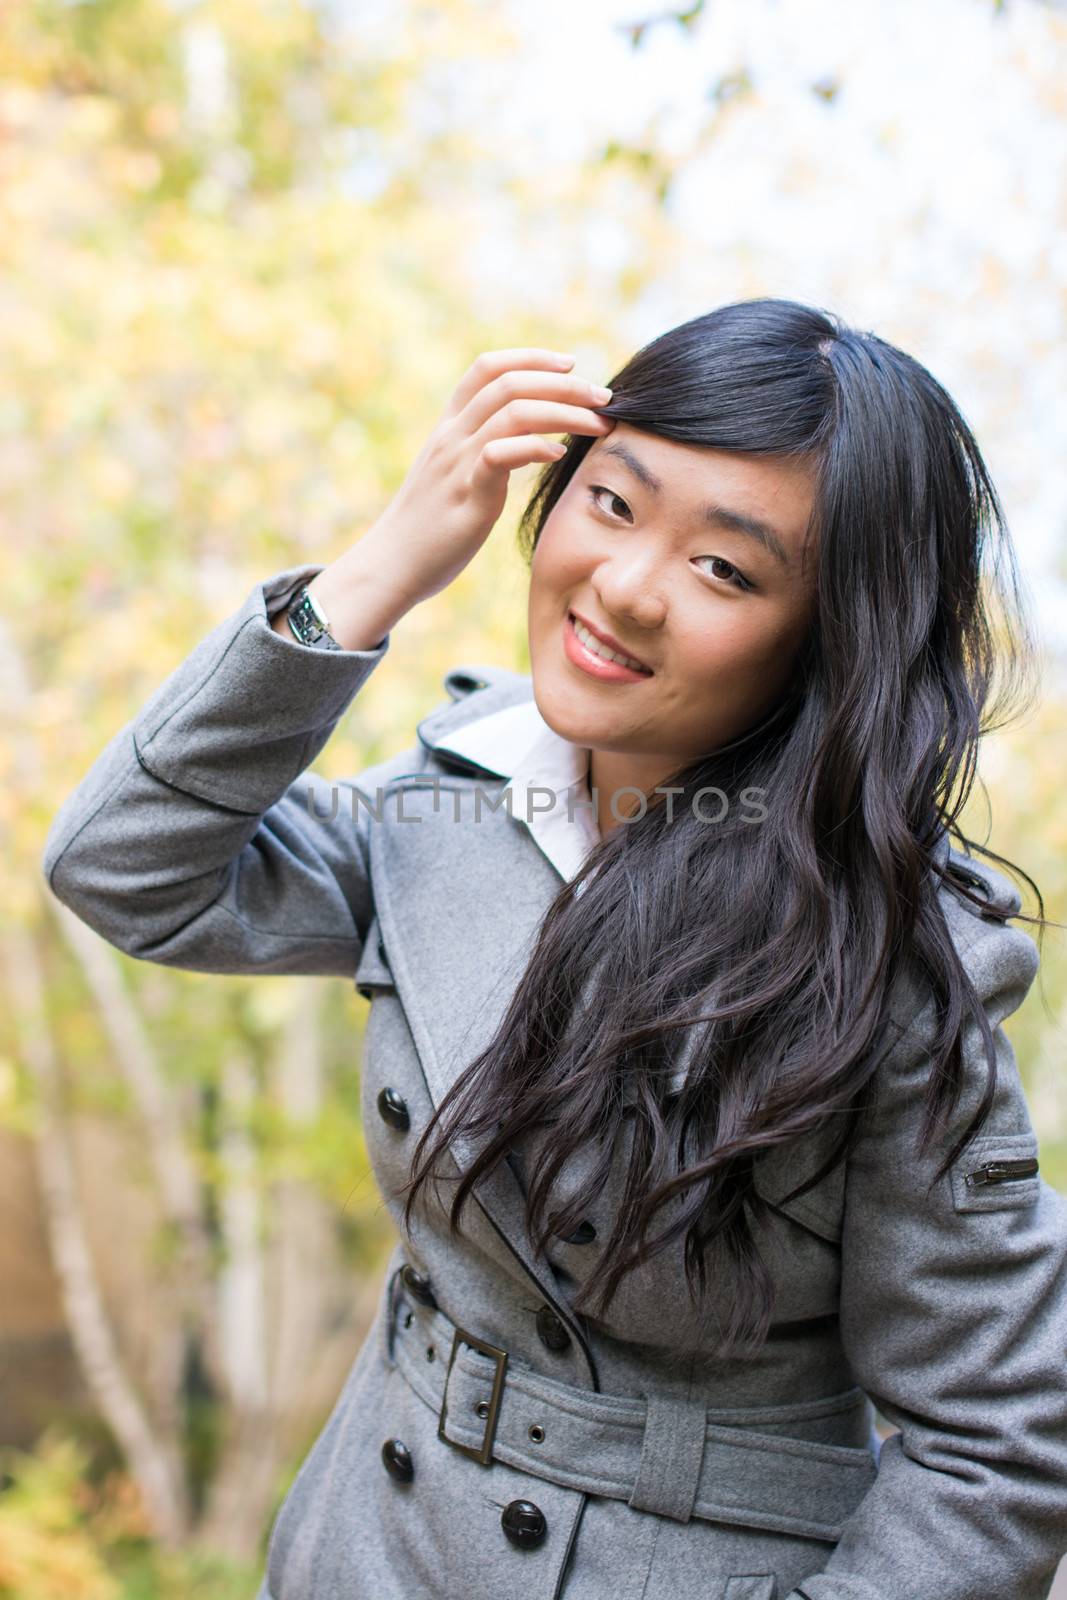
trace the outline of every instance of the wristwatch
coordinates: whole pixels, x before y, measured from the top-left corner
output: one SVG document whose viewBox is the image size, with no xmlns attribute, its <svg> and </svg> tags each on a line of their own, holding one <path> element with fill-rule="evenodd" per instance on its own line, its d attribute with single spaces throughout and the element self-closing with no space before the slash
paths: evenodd
<svg viewBox="0 0 1067 1600">
<path fill-rule="evenodd" d="M 318 649 L 343 650 L 342 646 L 328 631 L 330 624 L 320 605 L 304 584 L 287 607 L 288 623 L 295 638 L 302 644 Z"/>
</svg>

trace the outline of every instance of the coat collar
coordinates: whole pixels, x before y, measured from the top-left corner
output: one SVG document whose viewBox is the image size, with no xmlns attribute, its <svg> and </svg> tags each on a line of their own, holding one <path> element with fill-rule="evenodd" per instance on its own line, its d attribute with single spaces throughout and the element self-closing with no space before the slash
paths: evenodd
<svg viewBox="0 0 1067 1600">
<path fill-rule="evenodd" d="M 424 748 L 434 753 L 447 749 L 452 738 L 464 728 L 506 708 L 533 702 L 532 680 L 529 675 L 496 666 L 458 666 L 448 673 L 443 681 L 451 699 L 421 719 L 417 725 L 417 737 Z M 464 757 L 480 770 L 499 776 L 496 768 L 472 757 Z"/>
<path fill-rule="evenodd" d="M 589 787 L 589 750 L 560 736 L 543 718 L 531 693 L 516 701 L 510 684 L 504 705 L 494 705 L 483 690 L 473 698 L 481 701 L 481 715 L 472 715 L 457 726 L 442 718 L 432 744 L 435 756 L 457 757 L 492 775 L 506 779 L 514 819 L 527 829 L 540 849 L 566 882 L 574 878 L 601 837 L 592 806 Z"/>
</svg>

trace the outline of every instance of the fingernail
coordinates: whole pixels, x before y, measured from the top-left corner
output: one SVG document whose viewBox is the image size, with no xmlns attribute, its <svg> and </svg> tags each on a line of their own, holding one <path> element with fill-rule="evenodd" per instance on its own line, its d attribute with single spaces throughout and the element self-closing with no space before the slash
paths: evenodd
<svg viewBox="0 0 1067 1600">
<path fill-rule="evenodd" d="M 569 354 L 558 352 L 552 352 L 554 358 L 559 364 L 568 366 L 573 364 L 576 358 L 573 354 Z"/>
<path fill-rule="evenodd" d="M 611 399 L 613 392 L 611 388 L 598 385 L 593 385 L 592 390 L 593 394 L 600 399 L 602 403 L 606 403 Z"/>
</svg>

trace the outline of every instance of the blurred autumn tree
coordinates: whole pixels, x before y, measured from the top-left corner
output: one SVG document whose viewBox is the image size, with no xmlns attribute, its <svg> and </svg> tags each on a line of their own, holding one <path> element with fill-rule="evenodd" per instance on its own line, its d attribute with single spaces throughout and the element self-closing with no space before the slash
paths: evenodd
<svg viewBox="0 0 1067 1600">
<path fill-rule="evenodd" d="M 621 310 L 684 249 L 663 204 L 679 159 L 648 138 L 603 146 L 589 164 L 515 177 L 492 135 L 455 115 L 464 74 L 479 64 L 505 72 L 514 43 L 493 0 L 399 0 L 357 8 L 283 0 L 40 0 L 4 9 L 0 26 L 0 524 L 10 559 L 0 629 L 0 669 L 5 717 L 0 816 L 9 871 L 1 954 L 0 1103 L 4 1161 L 32 1151 L 66 1318 L 93 1401 L 139 1487 L 145 1522 L 166 1543 L 254 1556 L 290 1465 L 310 1440 L 357 1346 L 392 1230 L 367 1167 L 358 1116 L 358 1055 L 364 1003 L 344 986 L 302 979 L 228 979 L 162 970 L 117 955 L 43 893 L 39 855 L 53 813 L 102 748 L 194 644 L 264 576 L 303 560 L 330 561 L 387 503 L 460 375 L 480 348 L 529 342 L 579 350 L 588 376 L 607 376 L 627 352 L 617 341 Z M 442 672 L 461 660 L 525 664 L 525 578 L 511 547 L 512 507 L 504 524 L 448 593 L 410 614 L 393 644 L 390 677 L 338 731 L 317 765 L 326 776 L 350 773 L 409 742 L 415 720 L 440 699 Z M 992 773 L 998 847 L 1031 865 L 1057 911 L 1067 903 L 1062 812 L 1047 744 L 1027 728 Z M 53 1507 L 57 1537 L 37 1542 L 23 1515 L 19 1566 L 0 1563 L 0 1595 L 47 1597 L 43 1561 L 102 1548 L 100 1528 L 137 1524 L 105 1497 L 74 1519 L 59 1511 L 82 1469 L 59 1446 L 35 1468 L 20 1464 L 0 1508 L 10 1535 L 25 1505 Z M 566 286 L 551 296 L 551 321 L 518 291 L 484 297 L 497 217 L 519 232 Z M 626 261 L 598 273 L 580 229 L 607 215 L 626 234 Z M 1067 1122 L 1059 1079 L 1033 1080 L 1061 1181 Z M 1051 1022 L 1031 1006 L 1019 1034 L 1025 1068 L 1048 1061 Z M 709 88 L 709 130 L 751 87 L 736 73 Z M 85 1556 L 85 1596 L 110 1596 L 115 1584 Z M 1062 993 L 1063 962 L 1045 970 L 1046 992 Z"/>
<path fill-rule="evenodd" d="M 391 5 L 366 22 L 296 3 L 42 2 L 5 11 L 0 125 L 0 334 L 6 383 L 0 406 L 0 516 L 11 561 L 0 651 L 8 723 L 0 812 L 11 875 L 2 951 L 5 990 L 0 1095 L 9 1136 L 31 1140 L 66 1320 L 90 1391 L 137 1483 L 161 1540 L 252 1555 L 289 1464 L 336 1393 L 376 1291 L 375 1273 L 392 1233 L 368 1171 L 358 1118 L 358 1050 L 364 1003 L 340 986 L 305 980 L 223 980 L 154 969 L 118 956 L 41 891 L 40 850 L 59 799 L 189 648 L 266 574 L 305 559 L 328 560 L 369 524 L 396 487 L 462 371 L 486 345 L 547 341 L 545 326 L 519 311 L 480 317 L 462 263 L 477 244 L 456 175 L 475 181 L 484 152 L 453 125 L 446 98 L 450 65 L 505 58 L 510 43 L 492 4 Z M 387 691 L 334 740 L 320 770 L 354 771 L 408 740 L 415 719 L 442 698 L 442 672 L 472 652 L 514 661 L 525 649 L 522 571 L 504 532 L 447 599 L 409 619 Z M 598 322 L 578 288 L 551 339 L 578 337 Z"/>
</svg>

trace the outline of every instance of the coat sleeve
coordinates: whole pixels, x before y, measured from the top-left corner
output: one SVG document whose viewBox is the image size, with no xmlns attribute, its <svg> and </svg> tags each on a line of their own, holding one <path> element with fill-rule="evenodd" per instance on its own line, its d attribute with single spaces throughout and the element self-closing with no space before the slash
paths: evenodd
<svg viewBox="0 0 1067 1600">
<path fill-rule="evenodd" d="M 1012 1600 L 1045 1600 L 1067 1543 L 1067 1205 L 1039 1174 L 973 1187 L 965 1178 L 987 1161 L 1036 1157 L 1039 1151 L 1014 1054 L 1000 1023 L 1020 1005 L 1037 973 L 1038 949 L 1026 932 L 1003 924 L 991 932 L 976 920 L 976 935 L 964 958 L 993 1031 L 997 1057 L 997 1096 L 981 1134 L 928 1194 L 933 1171 L 976 1107 L 986 1083 L 986 1057 L 976 1020 L 969 1020 L 962 1039 L 968 1082 L 945 1143 L 920 1158 L 915 1149 L 921 1099 L 930 1057 L 919 1041 L 931 1037 L 929 1007 L 882 1062 L 878 1106 L 848 1162 L 842 1242 L 841 1336 L 856 1381 L 898 1431 L 882 1443 L 878 1474 L 820 1572 L 804 1579 L 786 1600 L 972 1600 L 989 1594 Z"/>
<path fill-rule="evenodd" d="M 371 651 L 321 651 L 276 635 L 269 621 L 322 565 L 304 565 L 281 572 L 254 587 L 240 609 L 212 630 L 108 744 L 50 823 L 42 867 L 54 895 L 111 944 L 136 958 L 198 972 L 353 975 L 372 914 L 367 858 L 366 806 L 349 804 L 353 784 L 340 784 L 336 815 L 331 815 L 334 786 L 304 770 L 329 739 L 344 710 L 389 649 L 389 634 Z"/>
</svg>

